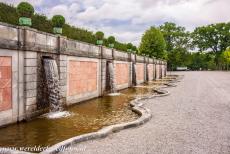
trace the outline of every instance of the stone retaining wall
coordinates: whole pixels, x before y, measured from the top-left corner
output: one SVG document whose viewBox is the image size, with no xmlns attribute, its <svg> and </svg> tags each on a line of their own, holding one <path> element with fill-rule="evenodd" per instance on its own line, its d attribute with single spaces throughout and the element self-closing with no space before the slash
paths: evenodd
<svg viewBox="0 0 230 154">
<path fill-rule="evenodd" d="M 27 119 L 45 112 L 49 105 L 47 99 L 46 88 L 46 84 L 44 80 L 44 75 L 42 63 L 42 57 L 49 57 L 56 60 L 58 67 L 60 79 L 60 90 L 61 100 L 64 105 L 70 105 L 85 100 L 104 95 L 108 92 L 107 85 L 106 86 L 107 80 L 106 76 L 108 72 L 107 67 L 107 62 L 113 62 L 114 67 L 116 88 L 121 89 L 127 88 L 132 86 L 132 63 L 136 64 L 137 68 L 136 76 L 138 84 L 145 82 L 147 80 L 154 80 L 166 76 L 166 62 L 152 58 L 145 57 L 104 47 L 73 40 L 63 37 L 39 31 L 26 27 L 13 26 L 5 23 L 0 23 L 0 108 L 0 126 Z"/>
</svg>

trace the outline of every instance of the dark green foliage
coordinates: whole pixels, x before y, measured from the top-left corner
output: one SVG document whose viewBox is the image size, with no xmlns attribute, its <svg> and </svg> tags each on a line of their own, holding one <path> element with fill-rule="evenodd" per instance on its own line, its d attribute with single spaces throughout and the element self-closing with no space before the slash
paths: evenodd
<svg viewBox="0 0 230 154">
<path fill-rule="evenodd" d="M 195 47 L 199 49 L 199 51 L 209 51 L 215 55 L 215 59 L 214 60 L 217 67 L 218 65 L 218 69 L 225 69 L 222 67 L 223 63 L 223 59 L 221 56 L 222 54 L 230 44 L 230 23 L 216 23 L 218 24 L 213 24 L 196 28 L 192 34 L 192 42 Z"/>
<path fill-rule="evenodd" d="M 115 43 L 115 37 L 113 36 L 109 36 L 108 39 L 108 43 L 113 44 Z"/>
<path fill-rule="evenodd" d="M 32 27 L 41 31 L 48 32 L 48 33 L 52 33 L 52 25 L 51 21 L 47 19 L 47 17 L 43 15 L 36 14 L 32 16 L 32 19 L 33 23 Z"/>
<path fill-rule="evenodd" d="M 104 36 L 104 33 L 100 31 L 98 31 L 98 33 L 97 31 L 95 35 L 97 40 L 103 40 Z"/>
<path fill-rule="evenodd" d="M 18 18 L 19 18 L 15 8 L 13 6 L 2 3 L 0 3 L 0 21 L 3 22 L 8 23 L 14 25 L 18 25 Z"/>
<path fill-rule="evenodd" d="M 96 38 L 93 34 L 93 33 L 87 30 L 75 27 L 76 26 L 71 26 L 67 24 L 66 23 L 63 27 L 63 35 L 67 36 L 68 38 L 84 42 L 95 44 L 96 40 Z"/>
<path fill-rule="evenodd" d="M 18 14 L 20 17 L 24 17 L 31 18 L 34 13 L 34 9 L 32 5 L 30 3 L 26 2 L 22 2 L 18 4 L 17 9 L 16 9 Z"/>
<path fill-rule="evenodd" d="M 190 33 L 186 31 L 185 27 L 178 26 L 174 23 L 167 22 L 165 23 L 159 27 L 163 35 L 166 42 L 166 50 L 169 52 L 177 48 L 182 48 L 187 49 L 191 47 L 190 40 Z"/>
<path fill-rule="evenodd" d="M 127 47 L 126 44 L 122 43 L 116 41 L 115 44 L 114 48 L 119 50 L 122 51 L 127 51 Z"/>
<path fill-rule="evenodd" d="M 92 32 L 85 29 L 75 27 L 68 24 L 64 24 L 62 28 L 63 28 L 63 33 L 62 35 L 66 36 L 71 39 L 89 43 L 95 44 L 96 40 L 97 40 L 95 35 Z M 8 23 L 14 25 L 18 25 L 18 22 L 19 16 L 16 10 L 16 8 L 11 5 L 10 5 L 3 3 L 0 2 L 0 22 L 3 22 Z M 32 23 L 32 28 L 38 29 L 38 30 L 50 33 L 54 32 L 53 31 L 53 25 L 50 19 L 49 21 L 45 15 L 35 14 L 32 17 L 33 25 Z M 125 51 L 127 50 L 126 44 L 121 42 L 115 41 L 114 46 L 114 48 L 118 50 Z M 109 42 L 107 39 L 103 39 L 105 45 L 108 46 Z"/>
<path fill-rule="evenodd" d="M 52 23 L 53 27 L 57 27 L 62 28 L 65 23 L 65 18 L 61 15 L 54 15 L 52 18 Z"/>
<path fill-rule="evenodd" d="M 127 49 L 132 49 L 133 47 L 132 43 L 128 43 L 127 45 Z"/>
<path fill-rule="evenodd" d="M 140 54 L 145 55 L 152 57 L 154 57 L 164 59 L 166 58 L 165 47 L 166 49 L 166 44 L 163 36 L 161 32 L 158 28 L 152 27 L 146 31 L 142 37 L 141 43 L 140 46 Z"/>
<path fill-rule="evenodd" d="M 230 44 L 230 23 L 219 23 L 217 24 L 213 24 L 196 28 L 192 34 L 193 42 L 193 43 L 200 51 L 209 50 L 210 50 L 216 53 L 219 52 L 225 51 L 225 50 Z"/>
<path fill-rule="evenodd" d="M 137 51 L 137 47 L 135 46 L 133 46 L 132 49 L 133 51 Z"/>
</svg>

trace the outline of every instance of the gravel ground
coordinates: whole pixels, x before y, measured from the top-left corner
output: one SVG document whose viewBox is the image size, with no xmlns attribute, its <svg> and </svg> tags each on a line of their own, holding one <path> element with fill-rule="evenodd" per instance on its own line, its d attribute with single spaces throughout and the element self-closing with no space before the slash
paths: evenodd
<svg viewBox="0 0 230 154">
<path fill-rule="evenodd" d="M 230 154 L 230 84 L 230 73 L 226 72 L 178 72 L 175 74 L 185 75 L 181 82 L 177 83 L 178 87 L 168 88 L 166 89 L 170 91 L 171 95 L 164 97 L 151 99 L 144 102 L 145 106 L 152 111 L 153 117 L 151 120 L 142 126 L 125 130 L 112 134 L 105 138 L 86 142 L 79 144 L 73 145 L 71 150 L 64 153 L 95 154 L 152 154 L 156 153 L 165 154 L 188 154 L 192 153 L 201 154 L 215 154 L 219 153 L 224 154 Z"/>
</svg>

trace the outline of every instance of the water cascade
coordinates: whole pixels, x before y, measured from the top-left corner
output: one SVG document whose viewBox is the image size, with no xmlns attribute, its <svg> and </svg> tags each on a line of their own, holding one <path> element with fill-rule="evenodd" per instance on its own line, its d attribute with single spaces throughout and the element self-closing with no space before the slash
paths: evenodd
<svg viewBox="0 0 230 154">
<path fill-rule="evenodd" d="M 132 63 L 132 85 L 135 86 L 137 85 L 136 76 L 136 64 L 134 63 Z"/>
<path fill-rule="evenodd" d="M 48 91 L 48 97 L 50 105 L 50 111 L 52 112 L 56 112 L 61 110 L 60 97 L 59 77 L 57 64 L 55 60 L 50 58 L 43 58 L 43 62 L 45 73 L 46 80 Z"/>
<path fill-rule="evenodd" d="M 109 79 L 110 92 L 112 93 L 116 93 L 116 87 L 114 73 L 114 67 L 112 62 L 109 62 L 108 65 Z"/>
<path fill-rule="evenodd" d="M 146 70 L 145 68 L 146 74 L 145 72 L 146 78 L 146 82 L 150 81 L 149 80 L 149 73 L 148 68 L 151 66 L 147 65 L 146 66 Z"/>
</svg>

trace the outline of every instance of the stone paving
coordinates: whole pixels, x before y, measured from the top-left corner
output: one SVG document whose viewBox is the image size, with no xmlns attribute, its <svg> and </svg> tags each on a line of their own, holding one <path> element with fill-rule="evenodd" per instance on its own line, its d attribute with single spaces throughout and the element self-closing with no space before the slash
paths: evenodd
<svg viewBox="0 0 230 154">
<path fill-rule="evenodd" d="M 153 117 L 150 121 L 140 127 L 123 130 L 117 133 L 112 134 L 105 138 L 77 144 L 70 146 L 74 149 L 62 153 L 97 154 L 153 154 L 157 153 L 164 154 L 218 154 L 216 153 L 226 154 L 230 153 L 230 83 L 230 72 L 176 72 L 176 74 L 185 75 L 181 82 L 177 83 L 178 87 L 167 88 L 171 95 L 164 97 L 154 98 L 143 102 L 147 108 L 151 110 Z"/>
</svg>

